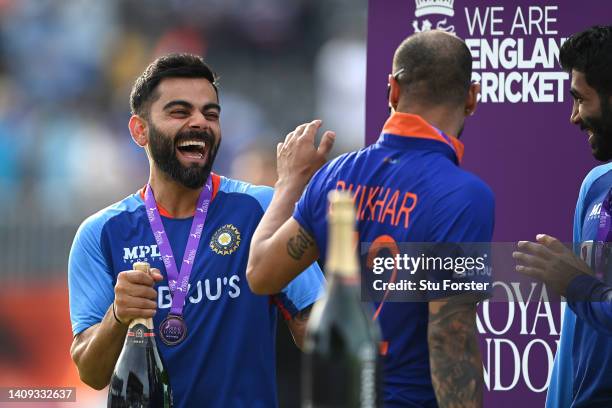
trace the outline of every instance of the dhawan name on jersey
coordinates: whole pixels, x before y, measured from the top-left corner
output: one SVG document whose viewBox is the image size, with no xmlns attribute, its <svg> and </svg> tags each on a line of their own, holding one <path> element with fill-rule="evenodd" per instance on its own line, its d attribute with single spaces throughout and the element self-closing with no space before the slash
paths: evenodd
<svg viewBox="0 0 612 408">
<path fill-rule="evenodd" d="M 463 144 L 457 139 L 444 134 L 417 115 L 395 112 L 387 121 L 377 142 L 369 147 L 343 155 L 328 163 L 315 174 L 297 205 L 293 216 L 316 240 L 321 260 L 325 261 L 327 248 L 327 192 L 336 189 L 348 190 L 354 193 L 360 242 L 374 242 L 381 237 L 391 238 L 396 242 L 490 242 L 493 233 L 494 201 L 492 192 L 484 182 L 458 166 L 463 154 Z M 436 399 L 431 381 L 427 340 L 428 306 L 427 302 L 388 302 L 383 304 L 376 303 L 384 342 L 388 346 L 384 359 L 385 407 L 437 407 Z"/>
</svg>

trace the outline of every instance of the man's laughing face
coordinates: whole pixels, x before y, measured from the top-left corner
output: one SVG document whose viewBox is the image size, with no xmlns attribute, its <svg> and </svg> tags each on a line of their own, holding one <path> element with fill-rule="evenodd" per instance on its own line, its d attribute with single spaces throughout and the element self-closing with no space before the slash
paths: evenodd
<svg viewBox="0 0 612 408">
<path fill-rule="evenodd" d="M 191 189 L 196 189 L 203 186 L 211 171 L 221 140 L 219 117 L 220 111 L 216 92 L 208 80 L 199 78 L 166 78 L 158 85 L 157 98 L 151 105 L 148 123 L 149 135 L 149 150 L 155 165 L 172 179 Z"/>
<path fill-rule="evenodd" d="M 164 134 L 151 123 L 149 129 L 149 143 L 151 155 L 156 165 L 171 178 L 189 188 L 194 189 L 202 187 L 210 174 L 219 145 L 215 141 L 215 137 L 209 132 L 205 130 L 184 130 L 173 136 Z"/>
<path fill-rule="evenodd" d="M 583 73 L 575 70 L 572 71 L 571 91 L 574 101 L 571 118 L 571 122 L 577 125 L 588 134 L 588 141 L 591 146 L 593 155 L 597 160 L 604 161 L 608 161 L 612 159 L 612 115 L 611 98 L 609 95 L 602 98 L 596 90 L 588 85 L 585 77 Z"/>
</svg>

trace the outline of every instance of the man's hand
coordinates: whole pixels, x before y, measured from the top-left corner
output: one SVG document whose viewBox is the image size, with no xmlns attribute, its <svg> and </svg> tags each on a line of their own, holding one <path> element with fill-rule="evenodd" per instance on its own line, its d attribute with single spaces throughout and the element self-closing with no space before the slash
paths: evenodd
<svg viewBox="0 0 612 408">
<path fill-rule="evenodd" d="M 278 180 L 277 185 L 283 186 L 287 185 L 302 190 L 316 171 L 324 165 L 326 161 L 326 157 L 333 145 L 335 138 L 335 133 L 331 131 L 326 131 L 323 135 L 319 147 L 315 147 L 315 136 L 322 124 L 321 120 L 315 120 L 309 123 L 300 125 L 286 136 L 285 141 L 277 145 L 277 164 Z"/>
<path fill-rule="evenodd" d="M 318 258 L 318 249 L 314 240 L 291 216 L 296 202 L 298 201 L 311 177 L 326 161 L 326 156 L 332 148 L 336 133 L 329 131 L 324 133 L 318 148 L 314 144 L 316 134 L 322 123 L 319 119 L 300 126 L 287 135 L 285 141 L 277 145 L 277 164 L 278 178 L 272 200 L 252 237 L 246 275 L 250 289 L 257 294 L 270 294 L 277 293 Z"/>
<path fill-rule="evenodd" d="M 150 318 L 155 315 L 157 307 L 157 292 L 153 287 L 155 283 L 164 279 L 158 269 L 152 268 L 149 274 L 145 272 L 137 270 L 130 270 L 119 273 L 115 287 L 115 297 L 114 304 L 116 317 L 123 323 L 127 324 L 132 320 L 136 318 Z"/>
<path fill-rule="evenodd" d="M 576 277 L 582 274 L 593 274 L 588 265 L 574 254 L 571 250 L 567 248 L 557 239 L 548 235 L 540 234 L 536 236 L 537 242 L 521 241 L 517 244 L 518 251 L 513 252 L 513 257 L 517 262 L 516 270 L 523 274 L 539 280 L 550 286 L 556 292 L 565 297 L 570 282 Z"/>
<path fill-rule="evenodd" d="M 162 280 L 162 276 L 158 269 L 151 268 L 150 275 L 142 271 L 134 270 L 124 271 L 119 273 L 115 287 L 114 314 L 111 304 L 101 322 L 92 326 L 75 336 L 71 348 L 71 356 L 77 366 L 81 380 L 95 389 L 100 390 L 107 386 L 122 348 L 129 322 L 136 318 L 144 318 L 153 317 L 157 307 L 157 294 L 153 286 L 155 282 Z M 115 320 L 115 316 L 123 323 L 121 325 Z"/>
</svg>

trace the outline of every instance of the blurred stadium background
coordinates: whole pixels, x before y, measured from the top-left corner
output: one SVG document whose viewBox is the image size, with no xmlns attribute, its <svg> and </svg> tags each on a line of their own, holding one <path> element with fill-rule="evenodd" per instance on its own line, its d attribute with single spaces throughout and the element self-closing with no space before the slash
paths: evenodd
<svg viewBox="0 0 612 408">
<path fill-rule="evenodd" d="M 338 138 L 335 154 L 362 146 L 364 137 L 367 0 L 0 0 L 0 213 L 0 285 L 0 387 L 15 386 L 28 387 L 77 386 L 77 402 L 44 406 L 90 407 L 105 406 L 106 392 L 92 391 L 82 384 L 68 354 L 71 340 L 66 279 L 67 256 L 76 228 L 85 217 L 139 189 L 146 181 L 148 167 L 143 153 L 131 140 L 127 127 L 129 115 L 128 95 L 133 81 L 152 59 L 167 52 L 187 51 L 203 55 L 221 77 L 220 93 L 223 141 L 214 169 L 219 173 L 263 185 L 275 183 L 275 144 L 297 125 L 314 117 L 323 119 L 325 128 L 337 130 Z M 283 408 L 299 405 L 299 355 L 284 324 L 280 324 L 278 341 L 279 401 Z"/>
</svg>

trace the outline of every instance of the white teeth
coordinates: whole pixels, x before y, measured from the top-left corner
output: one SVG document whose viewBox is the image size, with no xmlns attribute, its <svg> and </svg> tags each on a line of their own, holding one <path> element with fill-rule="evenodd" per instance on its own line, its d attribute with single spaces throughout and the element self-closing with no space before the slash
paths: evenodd
<svg viewBox="0 0 612 408">
<path fill-rule="evenodd" d="M 206 145 L 205 142 L 193 140 L 185 140 L 187 141 L 183 141 L 178 144 L 178 147 L 183 147 L 192 145 L 199 146 L 203 148 L 205 148 Z"/>
</svg>

